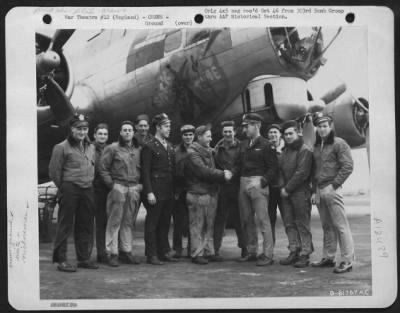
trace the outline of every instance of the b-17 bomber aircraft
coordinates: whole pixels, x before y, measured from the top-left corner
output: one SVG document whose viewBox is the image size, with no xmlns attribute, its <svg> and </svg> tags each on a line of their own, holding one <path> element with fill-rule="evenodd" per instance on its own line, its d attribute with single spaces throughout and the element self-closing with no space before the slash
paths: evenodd
<svg viewBox="0 0 400 313">
<path fill-rule="evenodd" d="M 368 146 L 369 112 L 368 101 L 363 98 L 356 98 L 347 91 L 345 83 L 335 86 L 319 99 L 315 99 L 307 87 L 307 81 L 314 76 L 326 61 L 324 54 L 340 33 L 341 27 L 330 41 L 325 44 L 322 27 L 309 27 L 306 36 L 302 36 L 304 29 L 293 27 L 268 27 L 264 28 L 202 28 L 137 30 L 129 29 L 76 30 L 59 28 L 52 37 L 40 33 L 36 33 L 38 156 L 39 182 L 48 179 L 48 164 L 53 146 L 64 138 L 68 132 L 68 122 L 75 112 L 90 116 L 92 126 L 99 122 L 107 122 L 110 126 L 110 136 L 116 138 L 121 120 L 135 119 L 137 115 L 145 113 L 151 116 L 165 111 L 172 120 L 171 142 L 179 141 L 179 127 L 184 123 L 218 125 L 224 119 L 232 119 L 240 124 L 241 115 L 247 112 L 257 112 L 265 118 L 265 124 L 280 123 L 289 119 L 297 119 L 302 126 L 305 141 L 311 143 L 314 137 L 312 114 L 323 110 L 333 116 L 336 133 L 347 141 L 352 148 Z"/>
</svg>

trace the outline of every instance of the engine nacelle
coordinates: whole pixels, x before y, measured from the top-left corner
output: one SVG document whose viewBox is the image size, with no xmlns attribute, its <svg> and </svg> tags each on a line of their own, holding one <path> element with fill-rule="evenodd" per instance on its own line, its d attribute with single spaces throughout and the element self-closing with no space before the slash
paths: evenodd
<svg viewBox="0 0 400 313">
<path fill-rule="evenodd" d="M 362 125 L 359 118 L 361 111 L 361 109 L 356 102 L 356 100 L 350 93 L 346 92 L 335 100 L 329 103 L 323 111 L 333 117 L 335 132 L 337 136 L 342 138 L 352 147 L 358 147 L 364 145 L 366 142 L 366 130 L 368 125 L 364 125 L 368 122 L 367 116 Z"/>
<path fill-rule="evenodd" d="M 368 127 L 368 101 L 361 98 L 357 100 L 350 93 L 346 91 L 346 85 L 342 84 L 329 91 L 319 99 L 313 100 L 308 93 L 306 82 L 300 78 L 272 76 L 261 76 L 252 80 L 248 85 L 242 95 L 244 112 L 256 112 L 262 115 L 268 123 L 293 119 L 297 119 L 309 113 L 313 113 L 323 111 L 329 114 L 333 117 L 336 134 L 340 137 L 346 140 L 351 147 L 358 147 L 366 144 L 366 134 Z M 310 134 L 314 132 L 312 125 L 309 130 Z"/>
<path fill-rule="evenodd" d="M 307 113 L 310 102 L 308 98 L 306 83 L 303 79 L 292 77 L 262 76 L 252 80 L 244 92 L 243 98 L 245 103 L 246 111 L 260 112 L 261 113 L 266 110 L 272 112 L 276 119 L 285 120 L 294 119 Z"/>
</svg>

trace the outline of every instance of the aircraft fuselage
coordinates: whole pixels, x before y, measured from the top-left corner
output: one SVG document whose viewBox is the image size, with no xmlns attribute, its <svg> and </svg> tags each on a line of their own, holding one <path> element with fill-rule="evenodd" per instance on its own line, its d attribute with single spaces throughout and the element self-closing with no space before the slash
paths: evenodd
<svg viewBox="0 0 400 313">
<path fill-rule="evenodd" d="M 151 116 L 161 112 L 167 113 L 172 120 L 172 141 L 177 141 L 179 127 L 184 123 L 192 123 L 198 125 L 208 123 L 217 124 L 225 118 L 238 119 L 243 112 L 241 102 L 235 101 L 253 78 L 262 75 L 272 75 L 296 77 L 306 80 L 314 75 L 315 71 L 310 72 L 292 64 L 282 57 L 276 41 L 281 40 L 279 30 L 272 33 L 269 28 L 223 28 L 213 29 L 132 30 L 107 30 L 85 39 L 79 48 L 65 47 L 64 54 L 73 73 L 74 85 L 70 100 L 76 111 L 88 115 L 92 120 L 92 126 L 99 122 L 107 122 L 111 128 L 111 138 L 115 140 L 121 120 L 134 120 L 138 114 L 145 113 Z M 55 128 L 48 123 L 39 126 L 39 158 L 40 176 L 47 172 L 47 164 L 52 146 L 63 139 L 68 132 L 68 127 Z"/>
</svg>

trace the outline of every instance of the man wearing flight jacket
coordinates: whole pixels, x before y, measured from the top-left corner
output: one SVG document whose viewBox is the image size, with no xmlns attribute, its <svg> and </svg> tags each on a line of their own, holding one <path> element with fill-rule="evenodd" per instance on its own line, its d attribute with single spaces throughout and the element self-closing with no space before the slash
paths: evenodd
<svg viewBox="0 0 400 313">
<path fill-rule="evenodd" d="M 283 209 L 283 220 L 286 232 L 289 242 L 289 249 L 290 253 L 288 257 L 280 261 L 280 265 L 288 265 L 292 264 L 299 268 L 309 266 L 309 256 L 313 251 L 312 236 L 310 228 L 311 208 L 311 183 L 312 153 L 310 148 L 304 144 L 302 137 L 299 134 L 299 127 L 296 121 L 291 120 L 286 122 L 282 126 L 282 130 L 285 142 L 285 146 L 279 160 L 280 165 L 281 183 L 281 197 Z"/>
<path fill-rule="evenodd" d="M 323 258 L 319 261 L 311 264 L 315 267 L 331 267 L 335 266 L 337 247 L 339 245 L 341 252 L 341 261 L 334 269 L 334 273 L 345 273 L 352 270 L 354 259 L 354 244 L 349 223 L 345 211 L 341 189 L 342 185 L 353 171 L 353 161 L 349 145 L 341 138 L 335 136 L 332 117 L 321 112 L 315 114 L 314 123 L 317 129 L 316 140 L 313 153 L 314 161 L 313 177 L 312 182 L 313 194 L 311 199 L 313 203 L 317 205 L 323 229 Z"/>
<path fill-rule="evenodd" d="M 90 255 L 93 239 L 93 229 L 95 208 L 93 188 L 92 183 L 93 183 L 95 167 L 95 149 L 87 137 L 89 128 L 88 118 L 80 114 L 73 117 L 70 123 L 70 135 L 65 140 L 54 147 L 49 166 L 49 175 L 56 185 L 59 190 L 60 197 L 58 216 L 57 228 L 54 245 L 53 256 L 53 262 L 58 263 L 57 269 L 64 272 L 75 272 L 77 267 L 67 262 L 67 244 L 68 238 L 74 231 L 75 247 L 78 262 L 77 266 L 82 268 L 93 269 L 99 268 L 94 262 L 90 261 Z"/>
<path fill-rule="evenodd" d="M 196 140 L 188 150 L 189 156 L 185 168 L 185 176 L 187 180 L 187 196 L 186 196 L 189 214 L 192 262 L 196 264 L 208 264 L 208 259 L 211 261 L 217 261 L 215 254 L 213 240 L 214 224 L 217 208 L 218 195 L 219 187 L 218 183 L 232 178 L 232 173 L 227 170 L 216 169 L 213 153 L 210 147 L 210 143 L 212 139 L 210 127 L 203 125 L 195 129 Z"/>
<path fill-rule="evenodd" d="M 121 124 L 119 140 L 105 148 L 101 158 L 100 173 L 104 182 L 110 189 L 107 199 L 107 222 L 105 238 L 106 249 L 109 256 L 109 265 L 115 267 L 119 265 L 118 259 L 125 263 L 132 264 L 140 264 L 140 259 L 132 254 L 133 245 L 134 227 L 139 209 L 139 200 L 142 187 L 140 183 L 141 176 L 140 167 L 140 148 L 134 136 L 134 124 L 130 121 L 123 121 Z"/>
</svg>

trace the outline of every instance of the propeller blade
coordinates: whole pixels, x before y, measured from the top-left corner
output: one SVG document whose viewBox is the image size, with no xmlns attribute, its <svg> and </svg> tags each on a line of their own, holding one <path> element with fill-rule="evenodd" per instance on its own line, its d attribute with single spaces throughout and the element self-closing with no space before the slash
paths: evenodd
<svg viewBox="0 0 400 313">
<path fill-rule="evenodd" d="M 38 107 L 37 110 L 37 122 L 38 126 L 46 125 L 47 124 L 52 122 L 54 117 L 51 108 L 48 106 L 44 106 L 46 107 Z"/>
<path fill-rule="evenodd" d="M 302 132 L 304 143 L 310 147 L 311 148 L 313 147 L 315 140 L 315 130 L 314 126 L 312 122 L 312 117 L 313 116 L 309 115 L 306 120 L 302 127 Z"/>
<path fill-rule="evenodd" d="M 321 101 L 322 100 L 327 104 L 335 100 L 336 99 L 346 91 L 347 87 L 345 83 L 343 83 L 332 89 L 330 90 L 321 97 Z"/>
<path fill-rule="evenodd" d="M 75 30 L 73 29 L 58 29 L 54 34 L 49 45 L 48 50 L 60 51 L 61 49 L 64 45 L 69 39 L 71 37 Z"/>
<path fill-rule="evenodd" d="M 53 113 L 54 117 L 58 124 L 62 126 L 66 124 L 74 114 L 74 109 L 69 99 L 65 94 L 63 90 L 58 84 L 52 77 L 47 77 L 46 80 L 47 87 L 45 92 L 45 96 L 47 104 L 50 105 L 51 109 Z"/>
<path fill-rule="evenodd" d="M 36 54 L 38 54 L 41 52 L 45 52 L 50 44 L 51 40 L 51 38 L 46 35 L 39 33 L 35 33 L 36 50 Z"/>
</svg>

